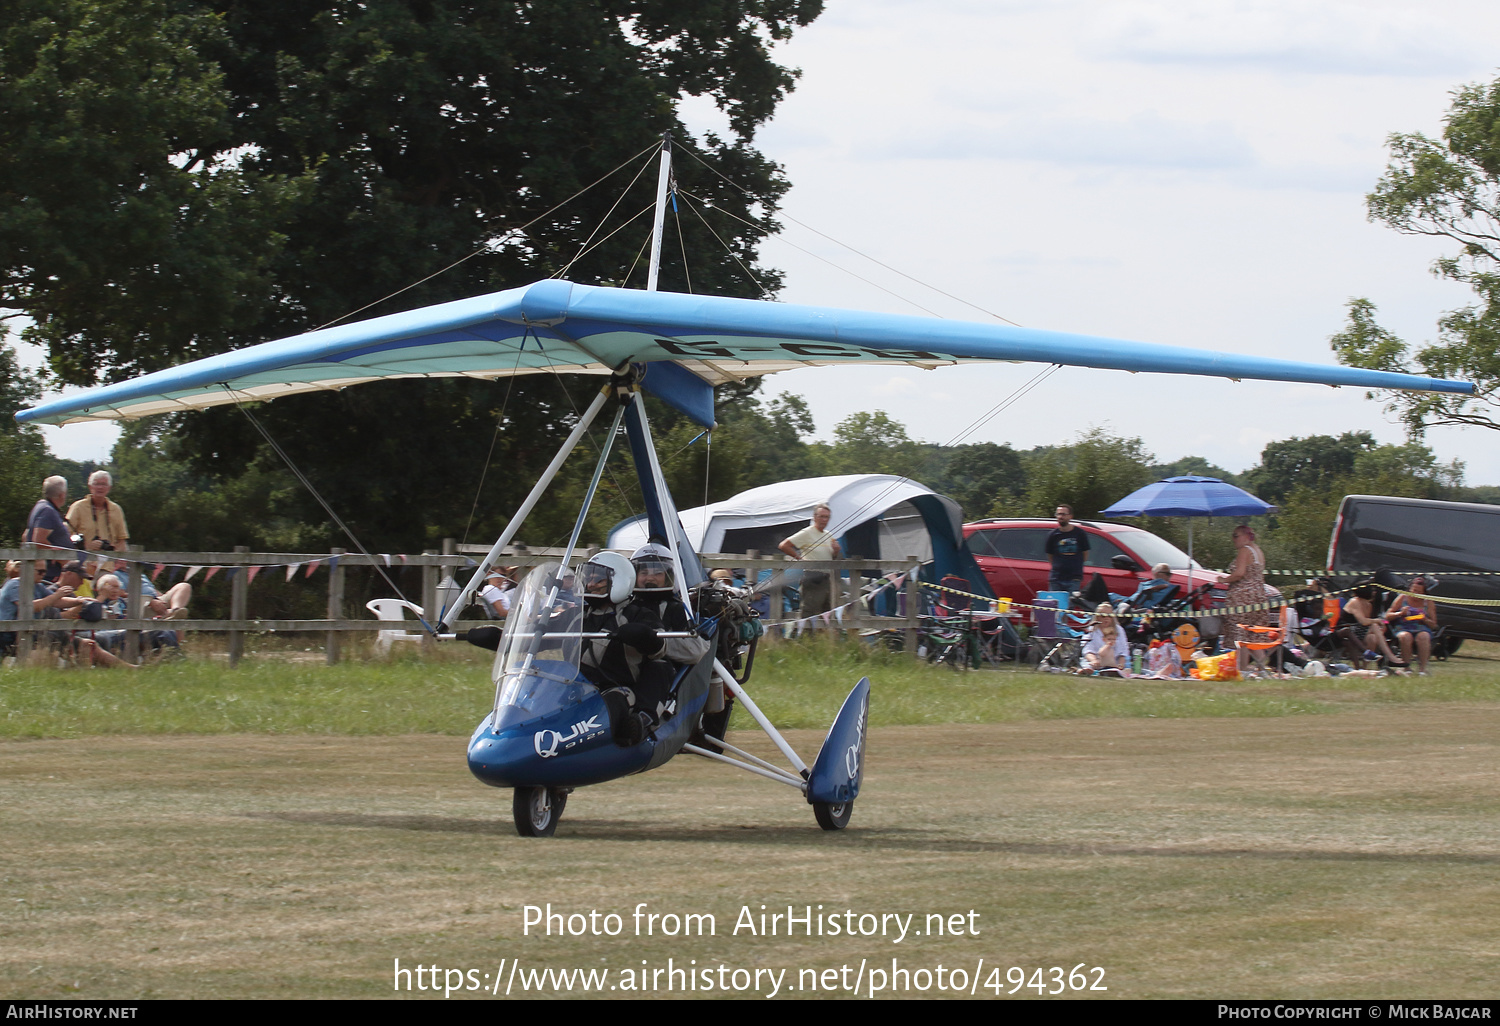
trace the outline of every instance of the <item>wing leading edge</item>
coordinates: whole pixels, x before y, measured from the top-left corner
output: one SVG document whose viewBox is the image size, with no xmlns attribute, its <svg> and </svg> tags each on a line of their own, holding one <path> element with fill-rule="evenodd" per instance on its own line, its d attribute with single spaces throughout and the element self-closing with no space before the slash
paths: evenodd
<svg viewBox="0 0 1500 1026">
<path fill-rule="evenodd" d="M 792 368 L 853 363 L 896 363 L 930 368 L 952 364 L 1001 361 L 1055 363 L 1098 368 L 1469 394 L 1475 386 L 1465 382 L 998 325 L 684 294 L 603 288 L 550 279 L 533 285 L 339 326 L 262 344 L 56 399 L 16 414 L 20 422 L 63 424 L 94 420 L 126 419 L 234 402 L 262 400 L 392 378 L 463 376 L 485 379 L 550 372 L 606 374 L 627 361 L 647 365 L 643 385 L 705 423 L 711 422 L 711 386 Z M 652 375 L 650 364 L 677 364 Z"/>
</svg>

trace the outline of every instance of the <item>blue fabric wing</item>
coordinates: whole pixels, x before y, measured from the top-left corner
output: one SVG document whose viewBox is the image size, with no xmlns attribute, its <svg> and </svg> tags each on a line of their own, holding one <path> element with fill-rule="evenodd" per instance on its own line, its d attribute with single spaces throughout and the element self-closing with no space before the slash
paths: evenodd
<svg viewBox="0 0 1500 1026">
<path fill-rule="evenodd" d="M 894 363 L 931 368 L 951 364 L 1000 361 L 1037 362 L 1113 369 L 1470 394 L 1472 383 L 989 324 L 703 296 L 597 287 L 548 280 L 528 286 L 329 328 L 228 353 L 56 399 L 16 414 L 19 421 L 56 424 L 136 417 L 319 390 L 335 390 L 368 381 L 404 377 L 467 376 L 486 379 L 548 372 L 606 374 L 626 363 L 676 365 L 676 369 L 647 370 L 642 384 L 706 425 L 712 422 L 711 386 L 792 368 L 853 363 Z"/>
</svg>

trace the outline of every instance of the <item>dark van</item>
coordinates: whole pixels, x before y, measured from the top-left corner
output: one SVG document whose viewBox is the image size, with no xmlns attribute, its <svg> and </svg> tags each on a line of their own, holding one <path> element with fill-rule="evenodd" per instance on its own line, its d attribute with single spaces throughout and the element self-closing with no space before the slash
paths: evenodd
<svg viewBox="0 0 1500 1026">
<path fill-rule="evenodd" d="M 1392 571 L 1405 582 L 1417 572 L 1435 574 L 1439 582 L 1429 590 L 1433 597 L 1500 600 L 1500 506 L 1494 505 L 1384 496 L 1354 495 L 1344 497 L 1333 531 L 1328 558 L 1329 569 L 1336 571 Z M 1446 636 L 1500 642 L 1500 606 L 1475 607 L 1439 602 L 1437 606 L 1439 624 L 1447 627 Z M 1459 571 L 1482 571 L 1496 576 L 1465 574 Z"/>
</svg>

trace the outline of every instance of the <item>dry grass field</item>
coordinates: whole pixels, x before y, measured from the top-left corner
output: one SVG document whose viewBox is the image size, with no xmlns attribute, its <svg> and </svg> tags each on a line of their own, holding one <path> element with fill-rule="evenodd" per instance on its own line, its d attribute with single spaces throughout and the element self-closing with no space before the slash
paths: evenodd
<svg viewBox="0 0 1500 1026">
<path fill-rule="evenodd" d="M 691 968 L 698 992 L 768 996 L 779 971 L 781 997 L 856 983 L 868 994 L 877 969 L 928 970 L 928 996 L 938 995 L 935 968 L 961 969 L 979 997 L 1005 993 L 1036 969 L 1103 968 L 1101 997 L 1495 997 L 1500 971 L 1500 702 L 1405 703 L 1274 718 L 1102 718 L 873 729 L 866 784 L 848 832 L 825 835 L 791 789 L 686 757 L 648 775 L 575 792 L 555 839 L 520 840 L 511 828 L 509 793 L 485 788 L 468 776 L 460 736 L 160 735 L 0 741 L 1 992 L 9 997 L 391 997 L 401 967 L 440 967 L 441 975 L 408 974 L 411 998 L 444 1000 L 442 984 L 491 988 L 505 976 L 514 999 L 534 969 L 608 969 L 601 987 L 634 985 L 639 969 Z M 733 929 L 742 908 L 784 912 L 786 905 L 842 914 L 915 914 L 908 936 L 760 936 Z M 620 936 L 524 935 L 525 905 L 620 914 Z M 642 902 L 648 912 L 713 914 L 713 936 L 637 936 L 630 913 Z M 963 913 L 960 936 L 923 930 L 936 914 Z M 689 984 L 664 973 L 647 982 L 646 997 Z M 501 993 L 459 988 L 450 997 L 506 1000 Z M 821 735 L 800 730 L 792 738 L 808 756 Z"/>
</svg>

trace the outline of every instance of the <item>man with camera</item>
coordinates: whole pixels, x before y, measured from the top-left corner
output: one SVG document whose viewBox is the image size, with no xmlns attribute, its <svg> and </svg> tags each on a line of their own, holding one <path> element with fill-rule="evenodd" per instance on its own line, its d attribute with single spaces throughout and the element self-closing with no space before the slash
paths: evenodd
<svg viewBox="0 0 1500 1026">
<path fill-rule="evenodd" d="M 124 551 L 128 542 L 129 534 L 122 508 L 107 497 L 113 483 L 111 476 L 107 471 L 97 470 L 88 479 L 89 496 L 72 504 L 67 511 L 66 520 L 73 533 L 82 538 L 82 547 L 93 552 Z"/>
</svg>

